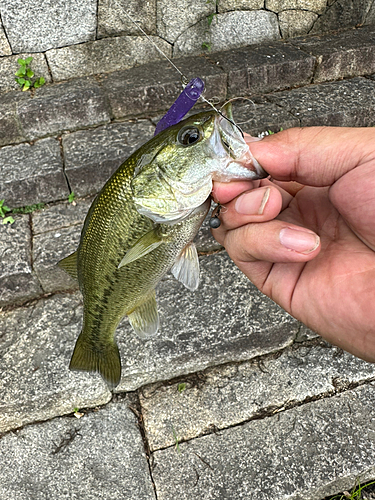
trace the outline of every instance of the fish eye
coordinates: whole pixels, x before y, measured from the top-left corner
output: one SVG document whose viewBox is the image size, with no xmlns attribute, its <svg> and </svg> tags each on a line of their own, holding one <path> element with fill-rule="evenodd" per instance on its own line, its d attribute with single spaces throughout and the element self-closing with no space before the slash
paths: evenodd
<svg viewBox="0 0 375 500">
<path fill-rule="evenodd" d="M 178 134 L 177 139 L 180 144 L 184 146 L 189 146 L 195 143 L 200 140 L 201 135 L 199 129 L 195 127 L 184 127 L 184 128 L 180 130 Z"/>
</svg>

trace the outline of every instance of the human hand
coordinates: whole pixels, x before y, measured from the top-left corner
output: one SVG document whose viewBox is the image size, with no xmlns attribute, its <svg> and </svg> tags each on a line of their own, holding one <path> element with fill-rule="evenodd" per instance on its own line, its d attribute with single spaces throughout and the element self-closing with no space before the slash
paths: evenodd
<svg viewBox="0 0 375 500">
<path fill-rule="evenodd" d="M 368 361 L 375 362 L 375 128 L 310 127 L 289 129 L 256 142 L 249 136 L 245 137 L 253 155 L 273 179 L 249 182 L 214 183 L 213 198 L 225 207 L 220 213 L 221 227 L 212 231 L 214 236 L 225 248 L 235 263 L 261 291 L 281 306 L 289 313 L 332 343 Z"/>
</svg>

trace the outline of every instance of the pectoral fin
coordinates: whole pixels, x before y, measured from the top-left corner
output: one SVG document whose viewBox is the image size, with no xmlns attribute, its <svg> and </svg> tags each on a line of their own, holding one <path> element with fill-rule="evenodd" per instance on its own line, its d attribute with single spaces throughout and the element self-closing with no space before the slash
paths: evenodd
<svg viewBox="0 0 375 500">
<path fill-rule="evenodd" d="M 136 243 L 125 255 L 118 266 L 120 268 L 142 257 L 150 252 L 156 248 L 164 241 L 157 235 L 155 230 L 153 229 L 140 238 Z"/>
<path fill-rule="evenodd" d="M 78 279 L 77 272 L 77 251 L 76 251 L 63 259 L 58 263 L 58 266 L 62 268 L 65 271 L 73 278 L 77 280 Z"/>
<path fill-rule="evenodd" d="M 139 306 L 132 312 L 128 316 L 129 320 L 135 332 L 139 337 L 143 339 L 156 335 L 159 327 L 159 317 L 157 309 L 157 305 L 155 295 L 155 291 L 153 291 L 140 306 Z"/>
<path fill-rule="evenodd" d="M 190 243 L 190 244 L 186 246 L 179 256 L 175 263 L 171 269 L 171 271 L 175 278 L 181 282 L 184 286 L 193 291 L 197 289 L 199 284 L 199 261 L 197 251 L 194 243 Z"/>
</svg>

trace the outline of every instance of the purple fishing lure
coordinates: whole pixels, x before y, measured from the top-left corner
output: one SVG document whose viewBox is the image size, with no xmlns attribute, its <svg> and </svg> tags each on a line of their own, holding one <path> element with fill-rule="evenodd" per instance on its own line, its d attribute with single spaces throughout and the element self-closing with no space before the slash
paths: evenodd
<svg viewBox="0 0 375 500">
<path fill-rule="evenodd" d="M 204 90 L 204 82 L 199 78 L 193 78 L 186 86 L 167 112 L 157 124 L 154 135 L 156 135 L 163 130 L 178 123 L 190 110 L 198 100 Z"/>
</svg>

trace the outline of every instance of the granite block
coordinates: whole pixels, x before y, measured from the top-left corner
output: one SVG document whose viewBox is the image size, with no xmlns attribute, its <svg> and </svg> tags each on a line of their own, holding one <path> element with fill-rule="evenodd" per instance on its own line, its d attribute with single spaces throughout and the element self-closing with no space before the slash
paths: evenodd
<svg viewBox="0 0 375 500">
<path fill-rule="evenodd" d="M 323 342 L 319 341 L 305 346 L 289 348 L 275 355 L 265 356 L 253 361 L 210 368 L 202 372 L 181 378 L 178 382 L 159 383 L 144 387 L 139 391 L 146 434 L 151 450 L 161 449 L 175 444 L 172 427 L 181 441 L 190 440 L 215 430 L 216 432 L 263 416 L 272 414 L 312 399 L 335 394 L 337 390 L 375 379 L 375 364 L 368 363 Z"/>
<path fill-rule="evenodd" d="M 369 26 L 358 29 L 347 31 L 338 34 L 303 38 L 297 38 L 291 41 L 292 44 L 315 57 L 318 63 L 314 73 L 314 82 L 317 83 L 330 80 L 370 74 L 375 71 L 375 26 Z"/>
<path fill-rule="evenodd" d="M 25 136 L 30 140 L 48 135 L 58 134 L 65 130 L 74 130 L 85 127 L 106 123 L 110 121 L 110 116 L 108 107 L 102 90 L 94 80 L 83 78 L 60 84 L 39 88 L 33 98 L 23 102 L 18 107 L 18 114 Z"/>
<path fill-rule="evenodd" d="M 182 91 L 181 78 L 173 67 L 167 62 L 163 61 L 159 63 L 148 64 L 141 67 L 113 74 L 103 78 L 102 84 L 110 103 L 113 115 L 117 118 L 149 114 L 167 110 Z M 175 64 L 188 80 L 198 76 L 204 80 L 206 88 L 205 99 L 213 99 L 224 100 L 227 92 L 227 76 L 218 65 L 212 63 L 205 58 L 197 56 L 173 60 Z"/>
<path fill-rule="evenodd" d="M 237 48 L 242 46 L 258 44 L 280 39 L 280 33 L 277 15 L 269 11 L 259 10 L 255 11 L 233 11 L 215 15 L 213 18 L 206 18 L 184 31 L 175 41 L 173 51 L 174 56 L 179 56 L 193 54 L 199 54 L 203 52 L 213 52 Z"/>
<path fill-rule="evenodd" d="M 20 102 L 27 100 L 28 98 L 25 93 L 17 92 L 10 92 L 4 95 L 0 95 L 0 146 L 22 142 L 25 140 L 25 137 L 18 119 L 17 112 L 17 108 Z"/>
<path fill-rule="evenodd" d="M 45 0 L 41 2 L 35 2 L 31 0 L 3 0 L 1 6 L 1 14 L 4 27 L 7 33 L 10 44 L 14 53 L 30 52 L 42 52 L 54 47 L 60 47 L 95 39 L 96 33 L 96 16 L 97 0 Z"/>
<path fill-rule="evenodd" d="M 287 111 L 274 104 L 269 103 L 264 99 L 254 98 L 254 100 L 242 99 L 241 98 L 232 102 L 234 119 L 244 132 L 248 133 L 253 136 L 257 136 L 265 132 L 279 132 L 280 130 L 299 126 L 299 119 Z"/>
<path fill-rule="evenodd" d="M 314 23 L 318 17 L 318 14 L 309 11 L 301 10 L 286 10 L 279 13 L 278 17 L 281 33 L 283 38 L 289 38 L 298 36 L 306 34 L 310 31 Z"/>
<path fill-rule="evenodd" d="M 130 20 L 124 12 L 125 12 L 148 34 L 156 34 L 156 0 L 117 0 L 115 3 L 110 0 L 99 0 L 98 7 L 98 38 L 119 35 L 140 35 L 140 31 Z"/>
<path fill-rule="evenodd" d="M 312 33 L 322 33 L 334 30 L 339 30 L 364 24 L 366 20 L 367 15 L 373 4 L 373 0 L 347 0 L 333 1 L 329 0 L 327 7 L 325 10 L 316 22 L 312 30 Z"/>
<path fill-rule="evenodd" d="M 292 46 L 282 42 L 267 44 L 214 54 L 211 56 L 211 60 L 221 67 L 228 75 L 228 92 L 230 97 L 235 97 L 243 95 L 260 94 L 292 87 L 307 85 L 312 80 L 315 63 L 315 58 Z"/>
<path fill-rule="evenodd" d="M 153 477 L 158 498 L 165 500 L 179 499 L 184 500 L 198 499 L 203 500 L 236 499 L 283 500 L 318 500 L 351 488 L 359 480 L 361 484 L 375 476 L 375 388 L 373 384 L 367 384 L 357 389 L 348 391 L 338 396 L 313 402 L 257 420 L 187 442 L 179 444 L 180 453 L 173 447 L 154 452 Z"/>
<path fill-rule="evenodd" d="M 54 81 L 60 81 L 68 79 L 112 72 L 129 68 L 163 58 L 145 36 L 121 36 L 117 37 L 104 38 L 96 41 L 47 51 L 46 55 L 52 74 Z M 167 56 L 171 57 L 172 51 L 172 46 L 159 37 L 152 36 L 152 40 Z"/>
<path fill-rule="evenodd" d="M 349 80 L 313 85 L 303 88 L 271 94 L 267 96 L 270 101 L 280 106 L 300 120 L 301 126 L 313 126 L 317 125 L 359 127 L 375 125 L 375 81 L 363 78 L 354 78 Z"/>
<path fill-rule="evenodd" d="M 132 403 L 128 398 L 119 402 L 86 414 L 79 421 L 73 417 L 58 418 L 38 425 L 32 425 L 3 437 L 0 442 L 0 465 L 2 479 L 0 485 L 0 499 L 23 500 L 27 499 L 40 500 L 66 500 L 70 499 L 91 500 L 97 499 L 110 500 L 136 499 L 141 500 L 155 500 L 155 496 L 142 440 L 135 417 L 130 408 Z"/>
<path fill-rule="evenodd" d="M 179 35 L 198 22 L 215 12 L 215 2 L 188 0 L 175 0 L 173 3 L 168 0 L 157 0 L 157 34 L 172 43 L 176 40 Z"/>
<path fill-rule="evenodd" d="M 36 297 L 42 293 L 42 290 L 39 282 L 32 270 L 31 261 L 31 235 L 28 215 L 16 215 L 14 224 L 0 225 L 0 307 L 14 303 L 21 303 Z"/>
<path fill-rule="evenodd" d="M 64 174 L 59 142 L 51 137 L 37 141 L 32 145 L 26 143 L 14 146 L 6 146 L 0 149 L 0 199 L 5 199 L 7 204 L 12 208 L 67 198 L 69 194 L 68 186 Z"/>
</svg>

